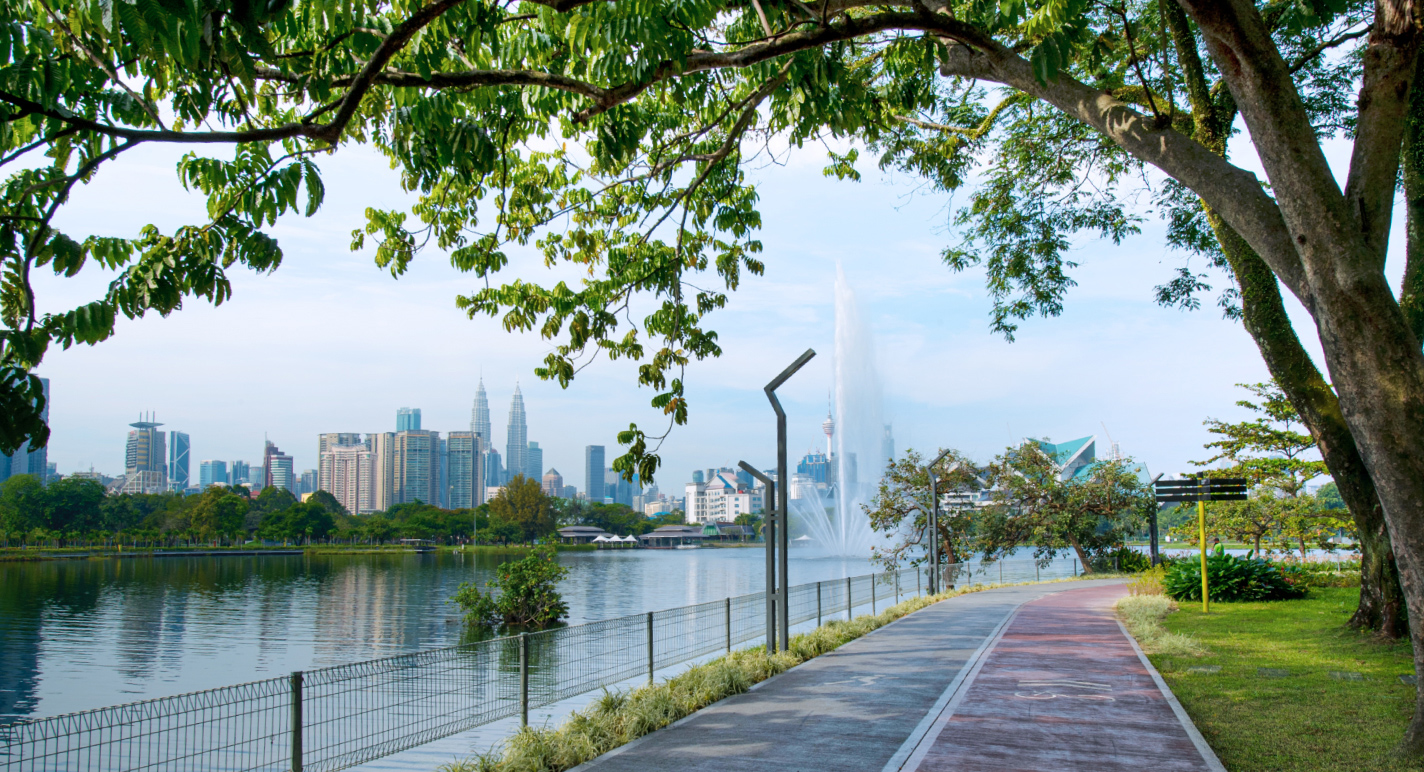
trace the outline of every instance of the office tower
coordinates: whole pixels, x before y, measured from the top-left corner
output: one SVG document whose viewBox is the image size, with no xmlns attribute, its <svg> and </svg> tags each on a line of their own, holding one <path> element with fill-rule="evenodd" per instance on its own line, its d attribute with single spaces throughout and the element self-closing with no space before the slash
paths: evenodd
<svg viewBox="0 0 1424 772">
<path fill-rule="evenodd" d="M 391 432 L 368 434 L 368 441 L 372 455 L 373 470 L 372 477 L 372 511 L 386 511 L 397 502 L 395 478 L 396 434 Z"/>
<path fill-rule="evenodd" d="M 205 490 L 215 484 L 228 484 L 228 472 L 226 462 L 219 460 L 203 460 L 200 465 L 200 474 L 199 487 Z"/>
<path fill-rule="evenodd" d="M 472 508 L 485 502 L 485 487 L 483 440 L 476 432 L 453 431 L 449 433 L 446 440 L 448 463 L 448 506 L 453 509 Z"/>
<path fill-rule="evenodd" d="M 10 456 L 0 455 L 0 483 L 12 476 L 23 474 L 35 475 L 42 483 L 47 483 L 49 464 L 47 460 L 47 447 L 33 448 L 27 440 Z M 48 425 L 50 394 L 50 383 L 48 378 L 41 378 L 42 391 L 45 402 L 41 410 L 41 419 Z"/>
<path fill-rule="evenodd" d="M 134 431 L 129 432 L 126 445 L 125 482 L 121 489 L 123 493 L 140 494 L 160 493 L 167 489 L 167 470 L 165 446 L 165 434 L 157 429 L 163 424 L 152 421 L 150 415 L 150 420 L 141 420 L 132 424 Z"/>
<path fill-rule="evenodd" d="M 631 507 L 635 496 L 641 494 L 641 489 L 636 473 L 633 482 L 624 480 L 621 473 L 610 468 L 605 471 L 605 500 L 610 500 L 614 503 L 627 505 Z"/>
<path fill-rule="evenodd" d="M 260 492 L 266 486 L 266 480 L 267 480 L 265 467 L 258 465 L 252 465 L 248 467 L 248 473 L 247 486 L 253 494 Z"/>
<path fill-rule="evenodd" d="M 508 480 L 501 456 L 498 451 L 486 445 L 487 449 L 485 455 L 486 485 L 490 487 L 501 487 L 506 484 Z"/>
<path fill-rule="evenodd" d="M 267 440 L 264 451 L 265 486 L 273 486 L 282 488 L 295 494 L 297 493 L 297 481 L 294 470 L 294 465 L 292 457 L 282 453 L 276 445 Z"/>
<path fill-rule="evenodd" d="M 441 438 L 438 444 L 438 479 L 437 488 L 439 495 L 439 501 L 435 502 L 439 507 L 449 509 L 449 472 L 448 439 Z"/>
<path fill-rule="evenodd" d="M 246 462 L 239 460 L 234 460 L 231 465 L 228 481 L 230 485 L 246 484 L 250 482 L 250 467 Z"/>
<path fill-rule="evenodd" d="M 549 472 L 543 475 L 541 481 L 541 489 L 548 495 L 554 497 L 564 497 L 564 489 L 562 475 L 555 469 L 550 469 Z"/>
<path fill-rule="evenodd" d="M 597 503 L 602 502 L 604 498 L 605 479 L 604 446 L 588 445 L 585 451 L 585 492 L 589 501 Z"/>
<path fill-rule="evenodd" d="M 319 489 L 318 480 L 318 470 L 312 469 L 303 470 L 299 477 L 298 486 L 299 495 L 311 494 L 315 492 Z"/>
<path fill-rule="evenodd" d="M 402 407 L 397 410 L 397 432 L 408 431 L 421 431 L 421 410 L 417 408 Z"/>
<path fill-rule="evenodd" d="M 525 475 L 531 479 L 538 481 L 542 480 L 543 472 L 543 461 L 542 450 L 537 442 L 530 441 L 526 450 L 525 469 Z"/>
<path fill-rule="evenodd" d="M 361 433 L 335 432 L 333 433 L 323 433 L 318 435 L 318 457 L 331 447 L 338 446 L 345 446 L 362 445 Z"/>
<path fill-rule="evenodd" d="M 411 431 L 396 432 L 394 446 L 394 475 L 396 503 L 405 503 L 417 501 L 438 506 L 440 500 L 439 481 L 439 433 L 434 431 Z"/>
<path fill-rule="evenodd" d="M 516 475 L 529 475 L 526 468 L 528 447 L 524 405 L 520 389 L 517 384 L 512 398 L 507 433 L 507 452 L 504 461 L 507 472 L 505 479 L 506 483 Z"/>
<path fill-rule="evenodd" d="M 578 493 L 576 486 L 570 485 L 564 485 L 563 490 L 562 497 L 571 501 L 577 499 Z"/>
<path fill-rule="evenodd" d="M 471 431 L 477 434 L 481 437 L 483 444 L 486 448 L 492 447 L 492 431 L 489 407 L 486 392 L 481 378 L 478 384 L 472 410 Z"/>
<path fill-rule="evenodd" d="M 317 473 L 317 489 L 328 491 L 351 514 L 363 514 L 376 511 L 374 501 L 376 469 L 376 453 L 358 443 L 347 445 L 331 445 L 320 455 Z"/>
<path fill-rule="evenodd" d="M 172 431 L 169 435 L 169 456 L 168 469 L 170 489 L 182 491 L 190 486 L 190 439 L 187 433 Z"/>
</svg>

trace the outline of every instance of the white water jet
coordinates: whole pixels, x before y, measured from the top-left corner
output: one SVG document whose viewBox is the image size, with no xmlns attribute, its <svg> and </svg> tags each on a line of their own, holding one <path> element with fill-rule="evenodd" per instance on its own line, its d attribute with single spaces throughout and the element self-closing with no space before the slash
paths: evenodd
<svg viewBox="0 0 1424 772">
<path fill-rule="evenodd" d="M 790 511 L 800 531 L 811 538 L 814 547 L 829 554 L 864 557 L 884 539 L 870 528 L 868 517 L 861 507 L 873 498 L 887 461 L 884 452 L 883 400 L 872 334 L 841 267 L 837 266 L 835 290 L 835 328 L 833 400 L 835 429 L 831 459 L 836 479 L 825 491 L 802 485 L 802 497 L 790 500 Z"/>
</svg>

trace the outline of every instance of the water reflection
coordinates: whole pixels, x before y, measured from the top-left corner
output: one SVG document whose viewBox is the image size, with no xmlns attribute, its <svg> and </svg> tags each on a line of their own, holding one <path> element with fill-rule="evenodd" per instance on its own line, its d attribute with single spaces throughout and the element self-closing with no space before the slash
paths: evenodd
<svg viewBox="0 0 1424 772">
<path fill-rule="evenodd" d="M 459 612 L 445 601 L 462 581 L 488 582 L 496 566 L 514 554 L 442 554 L 196 558 L 146 558 L 0 563 L 0 725 L 23 717 L 51 715 L 256 680 L 301 670 L 456 644 L 460 637 Z M 698 550 L 562 553 L 559 560 L 572 570 L 561 586 L 576 623 L 696 603 L 761 590 L 764 555 L 760 549 L 708 549 Z M 870 572 L 867 560 L 801 557 L 794 554 L 789 568 L 793 584 Z"/>
</svg>

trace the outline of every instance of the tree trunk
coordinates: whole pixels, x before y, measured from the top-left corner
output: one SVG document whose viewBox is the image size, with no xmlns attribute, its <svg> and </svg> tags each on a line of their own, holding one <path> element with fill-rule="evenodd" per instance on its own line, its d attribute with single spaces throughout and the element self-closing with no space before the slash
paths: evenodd
<svg viewBox="0 0 1424 772">
<path fill-rule="evenodd" d="M 1076 538 L 1070 536 L 1069 540 L 1072 547 L 1076 553 L 1083 568 L 1083 573 L 1086 574 L 1094 572 L 1090 564 L 1088 557 L 1080 545 Z"/>
<path fill-rule="evenodd" d="M 1355 628 L 1376 630 L 1389 637 L 1399 638 L 1407 633 L 1402 592 L 1382 509 L 1371 478 L 1345 420 L 1336 395 L 1304 349 L 1290 324 L 1275 275 L 1234 230 L 1212 212 L 1207 214 L 1235 276 L 1242 295 L 1243 324 L 1254 339 L 1272 377 L 1289 399 L 1311 434 L 1359 532 L 1362 561 L 1360 604 L 1348 623 Z"/>
</svg>

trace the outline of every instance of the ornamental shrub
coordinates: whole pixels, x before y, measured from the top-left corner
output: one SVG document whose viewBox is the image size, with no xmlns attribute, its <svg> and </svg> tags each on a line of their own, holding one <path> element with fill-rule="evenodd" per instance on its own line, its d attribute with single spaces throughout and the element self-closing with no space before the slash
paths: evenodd
<svg viewBox="0 0 1424 772">
<path fill-rule="evenodd" d="M 1307 591 L 1305 577 L 1298 567 L 1281 564 L 1259 558 L 1245 558 L 1227 554 L 1209 555 L 1207 562 L 1210 600 L 1224 602 L 1292 599 L 1304 597 Z M 1173 562 L 1167 569 L 1162 583 L 1168 596 L 1179 601 L 1199 601 L 1201 597 L 1201 575 L 1199 558 Z"/>
<path fill-rule="evenodd" d="M 553 548 L 545 546 L 534 550 L 525 558 L 500 564 L 496 570 L 496 578 L 482 591 L 472 583 L 462 583 L 451 600 L 465 611 L 466 624 L 473 627 L 515 626 L 524 628 L 543 629 L 555 624 L 567 616 L 568 607 L 557 590 L 557 582 L 568 574 L 568 569 L 557 563 Z"/>
</svg>

